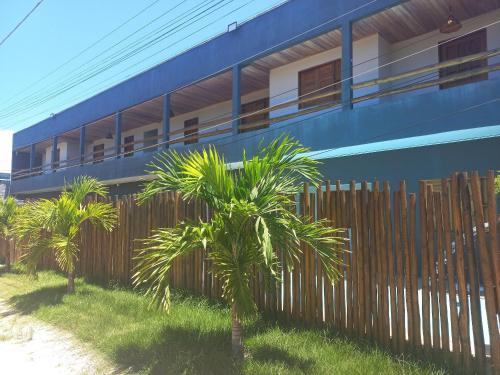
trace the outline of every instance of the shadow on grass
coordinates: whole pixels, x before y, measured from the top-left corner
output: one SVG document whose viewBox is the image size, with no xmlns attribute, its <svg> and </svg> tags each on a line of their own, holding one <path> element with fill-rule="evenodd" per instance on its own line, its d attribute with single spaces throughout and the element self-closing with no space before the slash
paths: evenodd
<svg viewBox="0 0 500 375">
<path fill-rule="evenodd" d="M 165 327 L 158 335 L 159 339 L 152 344 L 144 347 L 137 343 L 119 346 L 115 352 L 115 362 L 122 368 L 129 368 L 135 371 L 145 370 L 151 374 L 241 374 L 243 363 L 232 359 L 230 341 L 231 334 L 229 329 L 212 332 L 201 332 L 195 328 L 171 327 Z M 297 371 L 305 372 L 314 366 L 314 362 L 296 357 L 283 350 L 266 345 L 262 345 L 253 351 L 252 360 L 256 362 L 267 363 L 281 363 L 290 371 Z M 248 327 L 248 337 L 255 332 L 253 328 Z"/>
<path fill-rule="evenodd" d="M 178 327 L 165 327 L 158 335 L 159 339 L 147 346 L 142 346 L 138 343 L 131 343 L 120 346 L 115 350 L 115 360 L 120 367 L 130 368 L 135 371 L 144 370 L 152 374 L 236 374 L 240 372 L 239 364 L 233 361 L 230 354 L 231 350 L 229 343 L 230 332 L 220 331 L 208 333 L 199 332 L 195 328 L 189 329 Z"/>
<path fill-rule="evenodd" d="M 314 361 L 301 358 L 293 356 L 289 353 L 281 349 L 267 345 L 262 345 L 255 350 L 253 354 L 253 360 L 259 362 L 264 362 L 276 364 L 284 364 L 288 371 L 297 371 L 299 370 L 307 374 L 309 370 L 314 367 Z"/>
<path fill-rule="evenodd" d="M 53 306 L 62 303 L 63 296 L 66 294 L 67 288 L 64 284 L 63 286 L 45 287 L 25 294 L 14 296 L 9 299 L 9 303 L 19 312 L 22 314 L 30 314 L 37 310 L 43 306 Z"/>
</svg>

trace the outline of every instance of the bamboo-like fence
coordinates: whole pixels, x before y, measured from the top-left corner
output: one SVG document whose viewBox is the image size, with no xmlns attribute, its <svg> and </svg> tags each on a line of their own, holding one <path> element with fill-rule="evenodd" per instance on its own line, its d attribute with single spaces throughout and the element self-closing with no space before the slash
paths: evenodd
<svg viewBox="0 0 500 375">
<path fill-rule="evenodd" d="M 311 186 L 306 183 L 298 201 L 297 210 L 313 219 L 328 218 L 337 227 L 346 228 L 350 240 L 346 245 L 342 265 L 337 269 L 343 277 L 331 283 L 322 272 L 321 265 L 314 253 L 305 246 L 301 264 L 295 264 L 293 272 L 283 271 L 282 281 L 266 291 L 262 274 L 256 273 L 251 282 L 252 293 L 259 310 L 280 320 L 308 325 L 323 326 L 352 335 L 370 339 L 397 353 L 413 352 L 429 358 L 448 361 L 456 371 L 500 374 L 500 342 L 499 331 L 500 303 L 500 278 L 498 218 L 494 188 L 494 175 L 492 171 L 482 179 L 477 172 L 456 174 L 433 185 L 420 181 L 419 193 L 408 193 L 404 181 L 392 193 L 388 183 L 350 183 L 347 187 L 339 181 Z M 210 211 L 199 201 L 185 202 L 177 193 L 169 192 L 158 195 L 143 206 L 136 205 L 133 195 L 113 200 L 119 212 L 119 226 L 111 234 L 90 226 L 83 228 L 78 268 L 80 274 L 99 282 L 129 284 L 134 265 L 133 250 L 140 245 L 135 239 L 146 238 L 153 228 L 173 226 L 184 218 L 210 219 Z M 170 274 L 172 286 L 213 298 L 220 297 L 222 284 L 208 272 L 209 266 L 206 254 L 202 249 L 176 261 Z M 43 260 L 44 267 L 55 267 L 54 260 L 48 257 Z M 8 247 L 0 242 L 0 254 Z M 10 249 L 14 261 L 17 253 Z M 277 255 L 284 260 L 278 248 Z"/>
</svg>

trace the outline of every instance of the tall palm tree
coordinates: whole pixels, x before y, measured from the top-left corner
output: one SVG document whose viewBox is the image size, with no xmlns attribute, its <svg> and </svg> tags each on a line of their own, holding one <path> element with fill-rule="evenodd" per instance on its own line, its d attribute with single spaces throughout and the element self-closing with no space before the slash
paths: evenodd
<svg viewBox="0 0 500 375">
<path fill-rule="evenodd" d="M 18 206 L 14 198 L 10 196 L 4 199 L 0 199 L 0 237 L 7 241 L 11 240 L 13 233 L 13 228 Z M 10 259 L 9 254 L 5 254 L 6 259 L 5 259 L 7 270 L 10 265 Z"/>
<path fill-rule="evenodd" d="M 139 204 L 160 192 L 171 190 L 180 192 L 185 199 L 199 198 L 207 204 L 214 214 L 209 221 L 185 222 L 178 223 L 175 227 L 156 230 L 144 243 L 144 248 L 137 253 L 138 262 L 133 278 L 134 285 L 145 290 L 157 305 L 168 310 L 170 293 L 168 283 L 168 272 L 175 258 L 187 255 L 196 249 L 205 248 L 211 261 L 211 271 L 223 284 L 223 296 L 232 307 L 232 350 L 235 357 L 243 356 L 241 317 L 254 312 L 256 308 L 250 289 L 249 282 L 254 267 L 261 270 L 269 279 L 278 281 L 282 272 L 282 265 L 274 250 L 279 248 L 283 251 L 288 267 L 299 261 L 302 250 L 301 243 L 305 243 L 315 250 L 329 279 L 333 280 L 338 276 L 335 270 L 343 238 L 339 237 L 340 230 L 332 228 L 326 221 L 312 221 L 291 211 L 294 201 L 291 197 L 301 192 L 302 180 L 318 181 L 319 177 L 317 162 L 300 154 L 306 151 L 298 142 L 282 137 L 265 147 L 250 159 L 243 153 L 241 168 L 234 171 L 229 170 L 223 157 L 212 147 L 201 152 L 195 151 L 183 155 L 173 151 L 161 153 L 151 165 L 150 173 L 157 178 L 146 183 L 144 190 L 139 196 Z"/>
<path fill-rule="evenodd" d="M 86 199 L 90 193 L 104 198 L 107 194 L 107 188 L 94 178 L 83 176 L 75 179 L 71 185 L 66 185 L 63 191 L 58 198 L 50 199 L 42 199 L 30 202 L 23 205 L 15 225 L 15 232 L 24 252 L 20 260 L 26 264 L 29 272 L 35 275 L 37 265 L 44 253 L 54 252 L 56 260 L 61 269 L 67 273 L 68 279 L 67 291 L 72 294 L 74 290 L 75 267 L 79 251 L 78 245 L 79 233 L 83 223 L 88 222 L 94 225 L 98 225 L 109 231 L 113 229 L 117 217 L 115 210 L 111 204 L 102 202 L 92 201 Z"/>
</svg>

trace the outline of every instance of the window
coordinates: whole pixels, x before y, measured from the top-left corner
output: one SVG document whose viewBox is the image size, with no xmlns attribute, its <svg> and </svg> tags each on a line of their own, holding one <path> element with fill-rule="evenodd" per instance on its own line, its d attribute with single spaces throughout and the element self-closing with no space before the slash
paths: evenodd
<svg viewBox="0 0 500 375">
<path fill-rule="evenodd" d="M 124 138 L 124 157 L 129 157 L 134 155 L 134 135 L 132 135 Z"/>
<path fill-rule="evenodd" d="M 198 127 L 197 129 L 198 122 L 198 118 L 191 118 L 193 119 L 186 120 L 184 123 L 184 135 L 185 137 L 189 137 L 190 138 L 184 141 L 184 145 L 193 144 L 198 142 L 198 137 L 194 137 L 198 134 Z"/>
<path fill-rule="evenodd" d="M 241 106 L 241 114 L 251 113 L 267 108 L 269 105 L 269 98 L 264 98 L 252 102 L 246 103 Z M 254 123 L 269 119 L 269 112 L 268 111 L 260 113 L 246 117 L 241 118 L 240 123 L 241 125 L 248 124 L 254 124 Z M 267 123 L 265 123 L 251 128 L 245 129 L 241 129 L 240 132 L 242 133 L 250 131 L 255 130 L 266 128 L 270 125 Z"/>
<path fill-rule="evenodd" d="M 158 129 L 154 129 L 149 131 L 144 132 L 143 147 L 144 145 L 144 152 L 153 152 L 157 150 L 158 136 Z"/>
<path fill-rule="evenodd" d="M 103 161 L 104 157 L 104 144 L 98 144 L 93 146 L 93 164 L 99 163 Z"/>
<path fill-rule="evenodd" d="M 439 61 L 442 62 L 486 51 L 486 30 L 484 29 L 478 31 L 453 40 L 441 42 L 439 44 Z M 483 59 L 465 63 L 442 69 L 439 72 L 440 78 L 448 76 L 465 71 L 479 68 L 487 64 L 487 60 Z M 472 82 L 483 80 L 488 78 L 488 74 L 486 73 L 468 78 L 464 78 L 456 81 L 447 83 L 440 85 L 440 89 L 457 86 Z"/>
<path fill-rule="evenodd" d="M 299 95 L 301 99 L 307 98 L 309 93 L 312 93 L 309 97 L 314 96 L 331 91 L 336 90 L 340 88 L 340 84 L 333 84 L 341 81 L 341 60 L 337 58 L 337 60 L 299 72 Z M 299 104 L 299 108 L 303 109 L 323 104 L 332 103 L 340 100 L 340 93 Z"/>
</svg>

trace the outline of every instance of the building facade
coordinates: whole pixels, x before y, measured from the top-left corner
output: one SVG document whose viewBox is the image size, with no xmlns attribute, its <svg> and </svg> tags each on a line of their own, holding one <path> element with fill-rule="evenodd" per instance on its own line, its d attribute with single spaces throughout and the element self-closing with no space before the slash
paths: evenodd
<svg viewBox="0 0 500 375">
<path fill-rule="evenodd" d="M 352 0 L 292 0 L 241 25 L 47 119 L 14 134 L 11 192 L 19 197 L 57 194 L 65 183 L 82 174 L 95 176 L 109 186 L 113 194 L 135 193 L 147 175 L 145 171 L 157 152 L 173 149 L 185 151 L 214 145 L 229 162 L 239 162 L 243 148 L 251 155 L 263 144 L 285 133 L 308 145 L 312 157 L 321 160 L 324 178 L 348 180 L 376 179 L 394 182 L 438 179 L 458 170 L 486 170 L 500 168 L 500 4 L 498 0 L 465 1 L 453 0 Z"/>
</svg>

